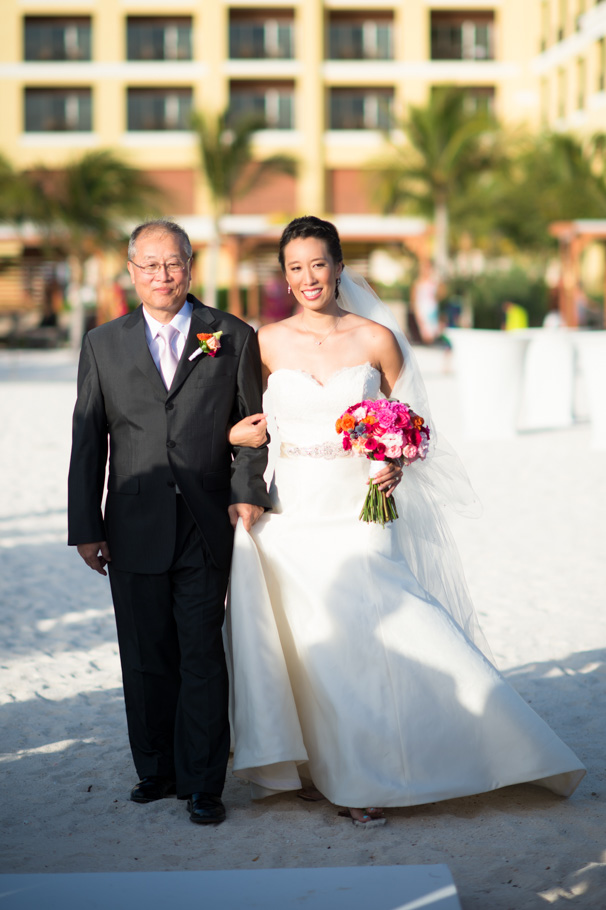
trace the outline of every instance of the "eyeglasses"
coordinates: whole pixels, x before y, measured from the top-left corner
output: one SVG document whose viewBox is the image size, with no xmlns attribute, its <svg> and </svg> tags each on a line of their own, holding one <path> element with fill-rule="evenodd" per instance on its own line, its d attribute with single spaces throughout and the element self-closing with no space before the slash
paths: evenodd
<svg viewBox="0 0 606 910">
<path fill-rule="evenodd" d="M 169 274 L 172 274 L 184 271 L 187 267 L 190 261 L 191 257 L 184 262 L 180 260 L 172 260 L 165 263 L 151 262 L 141 266 L 132 260 L 127 260 L 130 262 L 145 274 L 151 276 L 156 274 L 164 267 Z"/>
</svg>

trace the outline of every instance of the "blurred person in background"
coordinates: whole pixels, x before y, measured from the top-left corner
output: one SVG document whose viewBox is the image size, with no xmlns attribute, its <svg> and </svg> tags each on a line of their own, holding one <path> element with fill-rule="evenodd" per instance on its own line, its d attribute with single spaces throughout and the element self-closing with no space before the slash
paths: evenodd
<svg viewBox="0 0 606 910">
<path fill-rule="evenodd" d="M 433 265 L 429 262 L 422 261 L 420 274 L 412 289 L 411 303 L 422 342 L 427 345 L 433 344 L 440 335 L 439 316 L 439 283 L 434 273 Z"/>
<path fill-rule="evenodd" d="M 502 308 L 504 315 L 504 319 L 501 327 L 506 331 L 515 331 L 528 328 L 529 323 L 527 310 L 519 304 L 511 301 L 507 301 L 503 303 Z"/>
</svg>

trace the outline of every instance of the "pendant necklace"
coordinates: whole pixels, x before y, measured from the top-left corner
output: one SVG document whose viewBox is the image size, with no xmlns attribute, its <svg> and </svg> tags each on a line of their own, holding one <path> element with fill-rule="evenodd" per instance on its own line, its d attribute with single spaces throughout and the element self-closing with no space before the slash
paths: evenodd
<svg viewBox="0 0 606 910">
<path fill-rule="evenodd" d="M 333 326 L 329 331 L 322 339 L 318 341 L 313 338 L 313 333 L 306 327 L 301 320 L 301 324 L 304 329 L 308 334 L 312 335 L 313 343 L 317 346 L 321 346 L 325 341 L 335 330 L 340 319 L 340 315 L 335 318 L 335 322 Z"/>
</svg>

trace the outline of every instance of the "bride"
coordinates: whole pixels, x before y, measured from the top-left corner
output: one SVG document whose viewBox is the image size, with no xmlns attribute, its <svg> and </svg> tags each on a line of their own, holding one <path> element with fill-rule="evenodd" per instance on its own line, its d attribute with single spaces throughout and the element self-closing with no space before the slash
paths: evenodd
<svg viewBox="0 0 606 910">
<path fill-rule="evenodd" d="M 253 798 L 300 789 L 304 798 L 323 797 L 345 808 L 355 824 L 367 826 L 385 822 L 381 807 L 409 806 L 473 794 L 516 783 L 533 782 L 564 796 L 571 794 L 585 772 L 581 762 L 496 671 L 477 624 L 455 548 L 442 514 L 445 503 L 464 510 L 474 499 L 458 460 L 432 432 L 430 455 L 403 470 L 391 464 L 373 481 L 396 500 L 400 518 L 384 527 L 357 520 L 368 483 L 368 462 L 343 451 L 334 423 L 347 407 L 363 399 L 397 397 L 430 422 L 424 387 L 408 344 L 367 284 L 344 268 L 339 236 L 331 223 L 307 215 L 288 224 L 280 241 L 279 260 L 289 288 L 302 311 L 283 321 L 262 327 L 259 336 L 274 459 L 273 508 L 247 533 L 240 522 L 236 531 L 226 626 L 226 639 L 231 678 L 231 712 L 234 731 L 234 774 L 251 781 Z M 255 415 L 232 427 L 230 443 L 259 446 L 265 438 L 265 415 Z"/>
</svg>

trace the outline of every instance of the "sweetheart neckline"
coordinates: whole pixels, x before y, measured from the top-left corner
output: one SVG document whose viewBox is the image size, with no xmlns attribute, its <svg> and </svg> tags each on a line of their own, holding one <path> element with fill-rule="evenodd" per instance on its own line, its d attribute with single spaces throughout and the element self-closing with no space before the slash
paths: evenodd
<svg viewBox="0 0 606 910">
<path fill-rule="evenodd" d="M 344 367 L 337 370 L 328 376 L 323 384 L 310 372 L 302 369 L 284 368 L 280 368 L 272 372 L 269 377 L 269 381 L 271 377 L 283 372 L 299 374 L 309 378 L 312 382 L 320 388 L 324 388 L 331 383 L 334 378 L 345 372 L 367 366 L 376 373 L 380 375 L 380 371 L 369 362 L 371 361 L 366 361 L 359 364 Z"/>
</svg>

